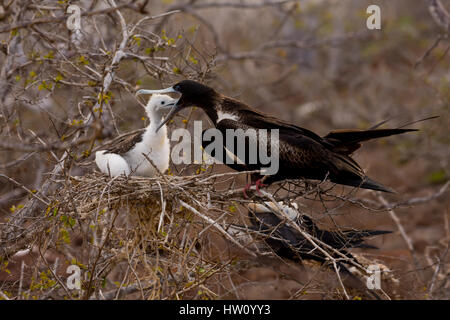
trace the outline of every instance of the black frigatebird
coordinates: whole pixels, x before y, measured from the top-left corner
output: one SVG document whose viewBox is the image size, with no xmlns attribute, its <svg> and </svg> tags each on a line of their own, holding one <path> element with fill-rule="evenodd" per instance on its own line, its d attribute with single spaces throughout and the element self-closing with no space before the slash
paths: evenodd
<svg viewBox="0 0 450 320">
<path fill-rule="evenodd" d="M 349 156 L 361 146 L 361 142 L 369 140 L 414 131 L 418 129 L 389 129 L 347 130 L 333 131 L 322 137 L 313 132 L 269 115 L 263 113 L 235 99 L 222 95 L 210 87 L 191 80 L 184 80 L 168 88 L 160 90 L 138 90 L 137 94 L 170 93 L 181 93 L 180 97 L 161 125 L 170 120 L 176 113 L 185 108 L 195 106 L 204 110 L 216 127 L 226 137 L 226 129 L 279 129 L 279 171 L 273 175 L 265 176 L 264 183 L 269 184 L 280 180 L 303 178 L 317 180 L 329 179 L 333 183 L 387 192 L 393 192 L 393 190 L 367 177 L 363 169 Z M 236 170 L 243 171 L 260 170 L 263 164 L 259 163 L 253 164 L 246 162 L 229 166 Z M 256 180 L 256 187 L 261 186 L 261 174 L 252 174 L 252 182 Z"/>
<path fill-rule="evenodd" d="M 349 267 L 354 267 L 359 270 L 366 267 L 367 262 L 348 251 L 349 248 L 362 248 L 377 249 L 377 247 L 363 243 L 369 237 L 391 233 L 390 231 L 372 230 L 351 230 L 331 231 L 320 229 L 310 217 L 299 212 L 298 207 L 294 202 L 289 207 L 280 202 L 276 205 L 272 202 L 252 203 L 248 205 L 249 218 L 252 225 L 247 230 L 252 229 L 264 235 L 264 242 L 276 255 L 282 258 L 301 263 L 305 260 L 313 260 L 331 268 L 331 262 L 325 253 L 320 250 L 305 237 L 294 225 L 309 234 L 314 242 L 334 259 L 337 267 L 336 271 L 349 276 L 353 281 L 353 285 L 359 288 L 376 299 L 381 299 L 374 290 L 368 289 L 366 281 L 362 281 Z M 327 245 L 333 249 L 327 248 L 323 244 Z M 280 214 L 280 209 L 285 213 Z"/>
<path fill-rule="evenodd" d="M 358 260 L 349 252 L 345 249 L 352 248 L 357 248 L 378 249 L 377 247 L 364 243 L 366 238 L 391 233 L 391 231 L 373 230 L 351 230 L 331 231 L 320 229 L 309 216 L 299 214 L 294 202 L 294 208 L 289 207 L 280 202 L 278 206 L 270 202 L 264 204 L 254 203 L 248 204 L 249 214 L 249 219 L 254 229 L 269 236 L 263 241 L 280 257 L 295 261 L 300 261 L 304 259 L 314 260 L 323 263 L 327 261 L 325 254 L 319 250 L 295 228 L 290 223 L 296 224 L 310 235 L 333 248 L 348 258 L 347 265 Z M 279 210 L 280 206 L 289 219 L 289 223 L 276 214 Z M 330 255 L 340 260 L 336 253 L 331 252 Z"/>
</svg>

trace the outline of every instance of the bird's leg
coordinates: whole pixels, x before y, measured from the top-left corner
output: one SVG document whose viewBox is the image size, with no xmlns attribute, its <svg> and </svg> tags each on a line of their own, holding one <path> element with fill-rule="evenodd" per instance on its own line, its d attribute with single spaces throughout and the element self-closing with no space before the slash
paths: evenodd
<svg viewBox="0 0 450 320">
<path fill-rule="evenodd" d="M 266 187 L 267 185 L 262 182 L 263 179 L 262 178 L 257 180 L 256 180 L 255 184 L 256 190 L 259 194 L 260 192 L 260 188 Z"/>
<path fill-rule="evenodd" d="M 262 179 L 259 179 L 254 182 L 252 182 L 248 184 L 244 187 L 243 194 L 244 194 L 244 198 L 247 199 L 249 198 L 247 194 L 247 191 L 249 191 L 252 185 L 255 185 L 256 190 L 259 194 L 260 192 L 260 188 L 268 186 L 262 182 Z"/>
<path fill-rule="evenodd" d="M 252 185 L 252 183 L 249 183 L 248 185 L 247 183 L 243 190 L 243 194 L 245 199 L 248 199 L 249 198 L 247 194 L 247 191 L 250 190 L 250 189 Z"/>
</svg>

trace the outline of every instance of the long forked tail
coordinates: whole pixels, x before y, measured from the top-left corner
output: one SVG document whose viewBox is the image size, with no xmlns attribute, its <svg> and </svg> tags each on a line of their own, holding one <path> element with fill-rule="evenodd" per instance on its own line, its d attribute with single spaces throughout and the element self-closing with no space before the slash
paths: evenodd
<svg viewBox="0 0 450 320">
<path fill-rule="evenodd" d="M 329 133 L 325 136 L 323 138 L 333 146 L 333 151 L 345 154 L 350 154 L 361 147 L 361 142 L 379 138 L 411 132 L 418 131 L 418 129 L 371 129 L 367 130 L 339 130 L 333 131 Z"/>
<path fill-rule="evenodd" d="M 366 130 L 338 130 L 332 131 L 322 138 L 327 142 L 333 146 L 333 151 L 348 155 L 352 153 L 360 147 L 362 142 L 370 140 L 414 131 L 418 131 L 418 129 L 404 129 L 404 127 L 421 122 L 438 118 L 440 116 L 432 116 L 413 121 L 408 122 L 394 129 L 379 129 L 379 127 L 392 119 L 393 118 L 385 120 L 373 126 Z"/>
<path fill-rule="evenodd" d="M 352 158 L 345 154 L 335 152 L 332 163 L 337 170 L 329 175 L 329 180 L 334 183 L 360 188 L 386 192 L 392 193 L 396 193 L 393 189 L 389 188 L 378 182 L 373 180 L 366 176 L 364 172 L 361 168 Z"/>
<path fill-rule="evenodd" d="M 379 249 L 375 246 L 364 243 L 365 240 L 370 237 L 392 233 L 392 231 L 378 230 L 347 230 L 342 232 L 344 236 L 345 243 L 347 247 L 354 247 L 372 249 Z"/>
<path fill-rule="evenodd" d="M 363 178 L 353 174 L 351 174 L 350 177 L 345 177 L 347 178 L 342 177 L 342 176 L 337 179 L 335 179 L 331 178 L 330 181 L 336 183 L 344 185 L 351 186 L 364 189 L 369 189 L 377 191 L 381 191 L 391 193 L 395 193 L 397 192 L 393 189 L 373 180 L 366 176 Z"/>
<path fill-rule="evenodd" d="M 401 134 L 408 132 L 418 131 L 418 129 L 372 129 L 368 130 L 338 130 L 332 131 L 325 136 L 324 139 L 338 141 L 341 143 L 352 143 L 361 142 L 373 139 L 390 136 L 394 135 Z"/>
<path fill-rule="evenodd" d="M 363 182 L 360 186 L 360 188 L 369 189 L 386 192 L 391 193 L 395 193 L 397 192 L 393 189 L 371 179 L 366 176 L 364 181 Z"/>
<path fill-rule="evenodd" d="M 441 117 L 439 116 L 430 116 L 420 119 L 407 122 L 396 128 L 399 129 L 400 129 L 410 125 L 429 120 L 435 119 Z M 382 121 L 376 124 L 369 128 L 369 130 L 378 128 L 389 121 L 395 118 L 398 118 L 398 116 L 396 117 L 392 117 L 388 119 Z"/>
</svg>

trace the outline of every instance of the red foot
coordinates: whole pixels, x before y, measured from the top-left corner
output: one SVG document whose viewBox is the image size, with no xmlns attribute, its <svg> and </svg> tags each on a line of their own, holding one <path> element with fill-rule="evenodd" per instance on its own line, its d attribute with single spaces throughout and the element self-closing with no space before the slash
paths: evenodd
<svg viewBox="0 0 450 320">
<path fill-rule="evenodd" d="M 249 198 L 247 194 L 247 191 L 251 189 L 250 188 L 252 185 L 252 183 L 248 184 L 244 187 L 244 188 L 243 192 L 245 200 L 246 199 L 247 199 Z"/>
<path fill-rule="evenodd" d="M 267 185 L 262 183 L 262 179 L 258 179 L 254 184 L 257 192 L 260 193 L 260 188 L 266 187 Z M 250 183 L 245 186 L 243 192 L 245 200 L 246 199 L 248 199 L 247 191 L 250 190 L 250 189 L 253 184 L 254 183 Z"/>
<path fill-rule="evenodd" d="M 262 179 L 258 179 L 255 183 L 256 190 L 259 194 L 260 192 L 260 188 L 267 187 L 267 185 L 263 183 L 262 184 Z"/>
</svg>

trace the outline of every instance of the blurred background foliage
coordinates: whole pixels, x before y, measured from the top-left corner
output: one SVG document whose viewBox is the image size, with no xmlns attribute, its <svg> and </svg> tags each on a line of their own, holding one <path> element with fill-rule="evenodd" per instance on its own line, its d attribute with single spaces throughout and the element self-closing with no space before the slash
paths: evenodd
<svg viewBox="0 0 450 320">
<path fill-rule="evenodd" d="M 411 125 L 421 131 L 368 143 L 354 156 L 370 176 L 400 192 L 388 197 L 394 202 L 428 195 L 448 181 L 450 175 L 449 158 L 450 55 L 448 37 L 433 46 L 445 30 L 436 24 L 428 10 L 428 0 L 315 0 L 287 1 L 274 5 L 272 1 L 190 1 L 164 0 L 142 1 L 116 1 L 129 30 L 142 18 L 176 10 L 173 14 L 145 21 L 129 35 L 125 48 L 127 55 L 114 67 L 115 75 L 110 87 L 104 92 L 104 81 L 122 39 L 121 23 L 114 12 L 82 16 L 82 34 L 79 44 L 65 25 L 65 20 L 20 26 L 24 22 L 61 16 L 69 4 L 78 4 L 84 13 L 108 9 L 111 5 L 105 1 L 15 1 L 2 0 L 0 15 L 1 65 L 0 172 L 16 180 L 31 190 L 39 190 L 61 155 L 67 150 L 73 162 L 64 164 L 76 175 L 84 171 L 77 166 L 77 161 L 89 157 L 93 148 L 106 139 L 143 126 L 148 123 L 133 93 L 139 88 L 162 88 L 187 77 L 203 81 L 223 93 L 243 101 L 263 111 L 322 134 L 334 129 L 345 128 L 363 129 L 390 118 L 385 127 L 394 127 L 429 116 L 439 115 L 440 118 Z M 449 196 L 425 205 L 399 209 L 399 214 L 422 259 L 432 250 L 448 243 Z M 401 235 L 385 236 L 381 253 L 395 268 L 406 270 L 413 267 Z M 2 180 L 0 186 L 0 218 L 6 219 L 30 197 L 13 183 Z M 392 220 L 384 214 L 358 216 L 358 210 L 350 210 L 346 221 L 371 227 L 395 229 Z M 381 30 L 368 30 L 366 9 L 372 3 L 381 7 Z M 53 154 L 32 149 L 42 145 L 37 136 L 49 146 L 71 141 L 78 134 L 82 137 L 92 134 L 95 138 L 65 147 L 54 147 Z M 200 110 L 186 112 L 171 127 L 184 125 L 182 120 L 207 119 Z M 405 285 L 402 297 L 424 298 L 425 294 L 417 288 L 410 293 L 410 283 Z M 286 297 L 270 289 L 265 297 Z M 30 150 L 13 150 L 18 143 L 30 146 Z M 243 297 L 260 297 L 253 290 Z M 91 113 L 96 121 L 86 123 Z M 448 1 L 441 2 L 450 11 Z"/>
</svg>

